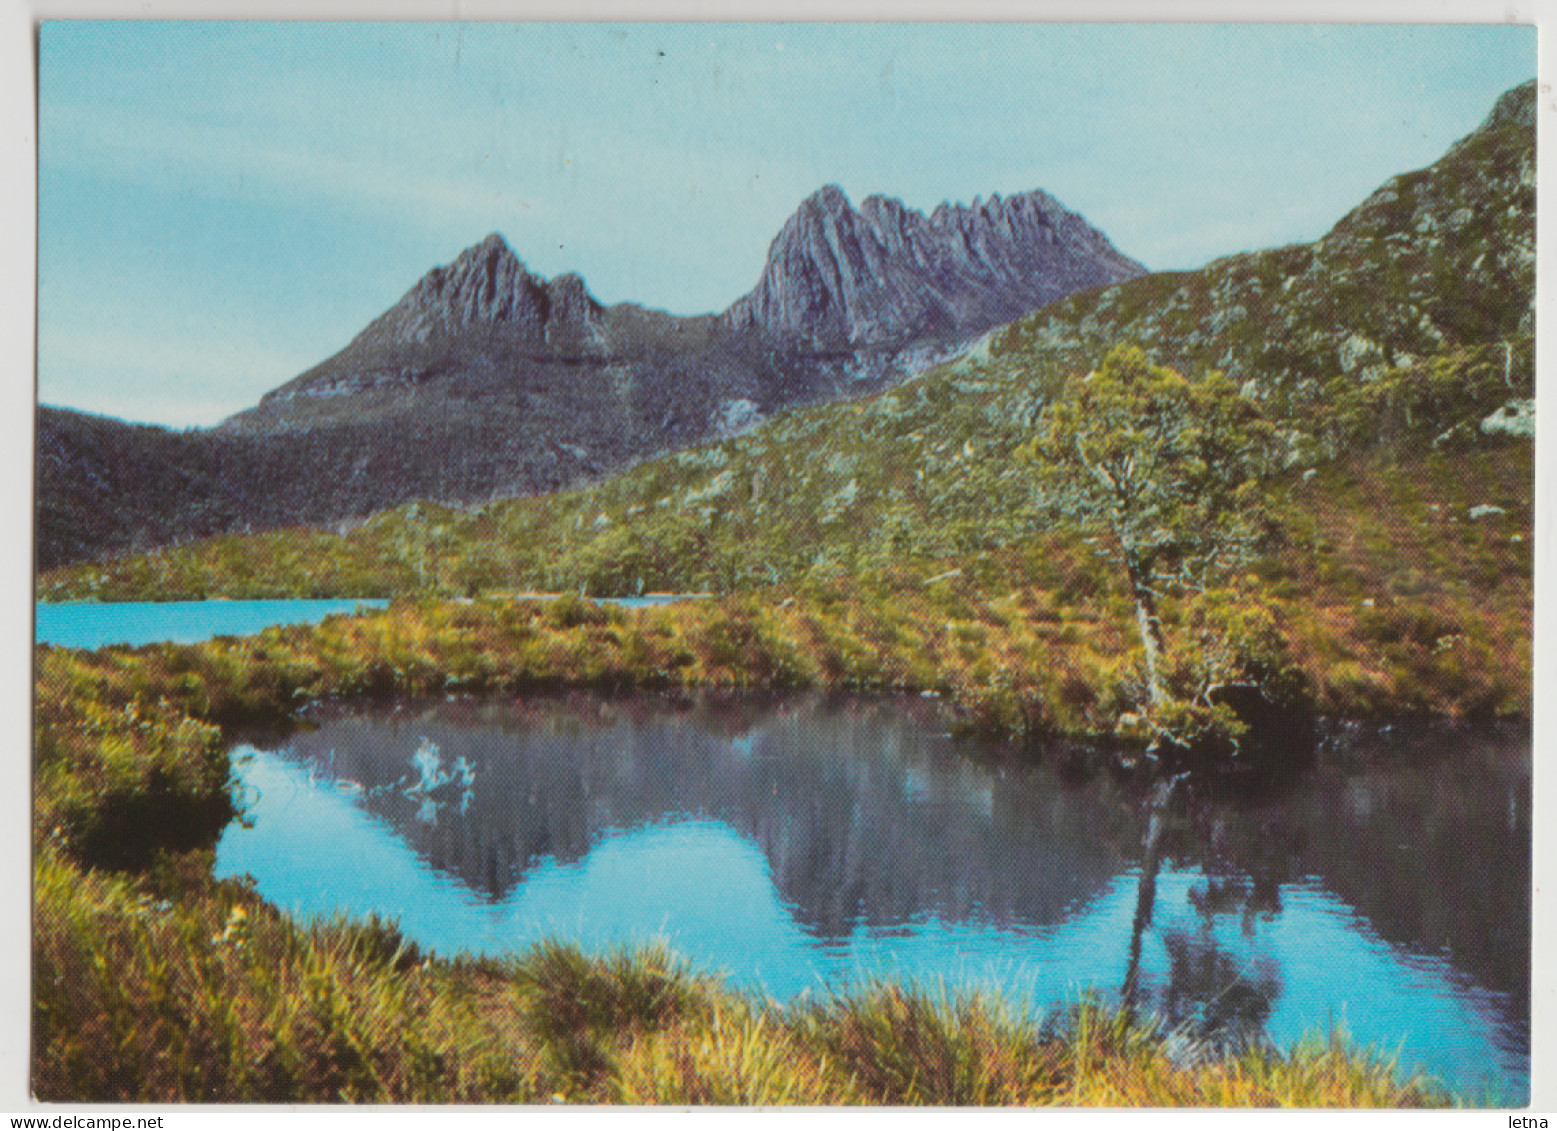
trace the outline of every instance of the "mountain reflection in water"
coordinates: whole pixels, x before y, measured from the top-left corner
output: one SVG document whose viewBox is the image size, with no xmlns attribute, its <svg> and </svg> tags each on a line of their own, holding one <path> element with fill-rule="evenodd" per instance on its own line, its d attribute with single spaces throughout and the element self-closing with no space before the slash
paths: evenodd
<svg viewBox="0 0 1557 1131">
<path fill-rule="evenodd" d="M 255 740 L 240 771 L 251 795 L 251 828 L 232 827 L 219 848 L 219 872 L 254 875 L 262 895 L 299 914 L 373 910 L 397 917 L 408 935 L 438 952 L 508 953 L 550 934 L 592 947 L 662 936 L 696 963 L 778 996 L 881 974 L 1000 991 L 1043 1007 L 1074 998 L 1085 988 L 1119 991 L 1192 1037 L 1223 1045 L 1267 1036 L 1283 1043 L 1340 1021 L 1359 1039 L 1390 1048 L 1461 1087 L 1518 1098 L 1528 1089 L 1530 764 L 1527 728 L 1340 730 L 1312 769 L 1273 787 L 1183 790 L 1161 837 L 1160 869 L 1142 869 L 1145 799 L 1103 774 L 1064 774 L 1050 758 L 954 744 L 936 704 L 922 701 L 577 696 L 319 709 L 308 732 Z"/>
</svg>

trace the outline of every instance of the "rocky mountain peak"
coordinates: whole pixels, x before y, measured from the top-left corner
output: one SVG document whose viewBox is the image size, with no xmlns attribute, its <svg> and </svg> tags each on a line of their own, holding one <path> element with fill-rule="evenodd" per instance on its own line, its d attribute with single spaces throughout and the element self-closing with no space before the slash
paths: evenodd
<svg viewBox="0 0 1557 1131">
<path fill-rule="evenodd" d="M 1532 129 L 1536 129 L 1538 104 L 1536 80 L 1531 80 L 1506 92 L 1498 98 L 1491 113 L 1480 129 L 1487 130 L 1509 123 Z"/>
<path fill-rule="evenodd" d="M 831 215 L 841 215 L 852 212 L 852 205 L 841 187 L 835 184 L 828 184 L 819 189 L 804 201 L 798 211 L 803 212 L 813 212 L 818 211 Z"/>
<path fill-rule="evenodd" d="M 594 321 L 603 310 L 577 274 L 566 274 L 549 281 L 531 272 L 500 234 L 494 232 L 461 253 L 451 264 L 431 269 L 401 301 L 367 331 L 419 343 L 440 332 L 452 334 L 469 327 L 485 324 L 519 331 L 521 336 L 549 340 L 560 330 L 576 331 Z"/>
<path fill-rule="evenodd" d="M 723 314 L 735 329 L 759 329 L 832 347 L 889 344 L 925 337 L 970 337 L 1075 291 L 1120 281 L 1145 272 L 1141 265 L 1119 253 L 1103 234 L 1040 190 L 1005 197 L 975 198 L 972 205 L 942 203 L 928 216 L 891 197 L 870 196 L 856 210 L 840 187 L 828 184 L 804 200 L 774 240 L 758 286 Z"/>
<path fill-rule="evenodd" d="M 552 322 L 569 325 L 578 325 L 595 321 L 602 312 L 602 306 L 588 291 L 584 280 L 580 275 L 570 272 L 555 277 L 546 284 L 546 293 L 549 306 L 549 317 Z"/>
</svg>

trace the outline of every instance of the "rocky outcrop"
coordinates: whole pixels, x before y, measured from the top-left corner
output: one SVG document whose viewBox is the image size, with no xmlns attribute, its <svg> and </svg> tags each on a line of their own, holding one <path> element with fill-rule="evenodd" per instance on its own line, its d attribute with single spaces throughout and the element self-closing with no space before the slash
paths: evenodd
<svg viewBox="0 0 1557 1131">
<path fill-rule="evenodd" d="M 834 348 L 975 335 L 1078 290 L 1107 285 L 1146 273 L 1143 266 L 1118 252 L 1103 234 L 1041 191 L 938 207 L 928 216 L 887 197 L 871 196 L 856 211 L 840 188 L 829 185 L 805 200 L 774 240 L 758 285 L 723 314 L 731 328 L 797 336 L 818 346 Z"/>
<path fill-rule="evenodd" d="M 1535 434 L 1535 400 L 1526 398 L 1510 400 L 1480 421 L 1480 432 L 1490 436 L 1501 435 L 1533 440 Z"/>
<path fill-rule="evenodd" d="M 358 394 L 406 392 L 428 379 L 459 370 L 484 369 L 478 354 L 519 354 L 533 358 L 609 353 L 605 330 L 607 312 L 574 273 L 548 280 L 529 271 L 500 234 L 493 233 L 460 254 L 452 263 L 431 269 L 399 302 L 367 326 L 344 350 L 264 396 L 259 411 L 251 410 L 223 423 L 226 431 L 291 430 L 300 421 L 288 418 L 286 404 L 297 398 L 348 398 Z"/>
<path fill-rule="evenodd" d="M 399 303 L 363 332 L 365 336 L 401 341 L 424 342 L 434 335 L 453 336 L 470 327 L 483 325 L 508 327 L 535 344 L 579 338 L 597 324 L 603 309 L 587 290 L 581 277 L 568 273 L 550 281 L 531 273 L 502 237 L 495 232 L 461 254 L 451 265 L 431 269 Z"/>
</svg>

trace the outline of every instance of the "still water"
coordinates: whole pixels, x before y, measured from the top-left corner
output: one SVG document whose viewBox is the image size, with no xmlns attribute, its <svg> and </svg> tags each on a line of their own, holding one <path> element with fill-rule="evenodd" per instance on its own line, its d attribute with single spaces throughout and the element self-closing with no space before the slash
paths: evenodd
<svg viewBox="0 0 1557 1131">
<path fill-rule="evenodd" d="M 396 917 L 407 936 L 440 953 L 508 954 L 549 935 L 596 947 L 660 938 L 702 967 L 780 998 L 884 975 L 950 988 L 991 989 L 1037 1010 L 1075 1000 L 1087 987 L 1116 998 L 1132 962 L 1137 998 L 1172 1024 L 1214 1041 L 1263 1034 L 1283 1045 L 1336 1024 L 1484 1101 L 1523 1103 L 1528 1090 L 1530 766 L 1528 728 L 1401 727 L 1338 732 L 1311 769 L 1277 786 L 1184 796 L 1167 835 L 1149 923 L 1137 923 L 1145 817 L 1140 796 L 1103 773 L 1086 773 L 1059 748 L 1031 757 L 953 742 L 934 703 L 921 702 L 571 697 L 320 708 L 306 733 L 250 740 L 235 751 L 248 800 L 249 825 L 231 827 L 218 848 L 219 875 L 252 874 L 265 897 L 299 915 L 376 911 Z"/>
<path fill-rule="evenodd" d="M 387 606 L 387 599 L 357 598 L 349 599 L 282 599 L 151 602 L 37 602 L 35 642 L 63 647 L 93 649 L 110 645 L 137 646 L 164 642 L 186 644 L 199 643 L 223 635 L 242 636 L 258 633 L 270 626 L 316 623 L 331 615 Z M 668 603 L 705 596 L 668 594 L 628 598 L 602 598 L 598 600 L 633 607 Z M 555 594 L 523 594 L 526 599 L 548 600 Z"/>
<path fill-rule="evenodd" d="M 171 602 L 89 602 L 37 603 L 36 610 L 35 642 L 64 647 L 90 649 L 117 644 L 135 646 L 162 642 L 194 644 L 223 635 L 241 636 L 255 634 L 272 625 L 311 624 L 337 613 L 352 613 L 363 607 L 384 607 L 388 601 L 371 599 L 276 600 L 219 600 Z"/>
</svg>

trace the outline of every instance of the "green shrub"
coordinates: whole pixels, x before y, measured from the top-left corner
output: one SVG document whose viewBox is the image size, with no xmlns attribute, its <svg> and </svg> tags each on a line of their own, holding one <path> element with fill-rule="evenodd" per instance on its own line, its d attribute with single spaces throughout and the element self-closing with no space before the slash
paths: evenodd
<svg viewBox="0 0 1557 1131">
<path fill-rule="evenodd" d="M 609 608 L 597 602 L 587 600 L 573 593 L 565 593 L 549 602 L 547 612 L 550 623 L 560 629 L 569 629 L 587 625 L 602 625 L 611 621 Z"/>
</svg>

